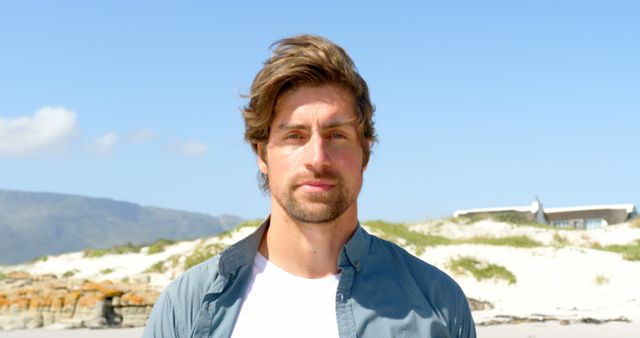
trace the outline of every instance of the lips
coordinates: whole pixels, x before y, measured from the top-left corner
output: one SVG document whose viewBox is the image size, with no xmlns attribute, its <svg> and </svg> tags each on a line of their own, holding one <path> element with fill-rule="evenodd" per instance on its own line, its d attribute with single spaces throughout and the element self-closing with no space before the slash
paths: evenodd
<svg viewBox="0 0 640 338">
<path fill-rule="evenodd" d="M 302 190 L 308 192 L 325 192 L 331 190 L 336 185 L 327 182 L 311 181 L 306 181 L 308 182 L 303 182 L 297 186 Z"/>
</svg>

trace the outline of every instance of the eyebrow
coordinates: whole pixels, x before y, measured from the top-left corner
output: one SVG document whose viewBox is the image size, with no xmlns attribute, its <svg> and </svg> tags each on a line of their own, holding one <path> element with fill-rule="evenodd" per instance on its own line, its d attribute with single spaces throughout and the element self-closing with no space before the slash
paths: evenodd
<svg viewBox="0 0 640 338">
<path fill-rule="evenodd" d="M 340 119 L 331 121 L 322 126 L 322 129 L 331 129 L 340 127 L 348 125 L 355 125 L 357 122 L 357 120 L 354 116 L 354 118 L 343 120 Z M 290 124 L 282 123 L 277 126 L 277 130 L 282 130 L 286 131 L 293 130 L 309 130 L 309 126 L 302 124 Z"/>
</svg>

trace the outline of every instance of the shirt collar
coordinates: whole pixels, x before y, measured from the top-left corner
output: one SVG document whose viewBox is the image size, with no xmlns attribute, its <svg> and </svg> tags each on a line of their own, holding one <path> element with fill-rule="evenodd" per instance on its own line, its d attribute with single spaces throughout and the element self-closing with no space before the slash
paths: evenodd
<svg viewBox="0 0 640 338">
<path fill-rule="evenodd" d="M 228 275 L 233 273 L 240 267 L 247 264 L 252 264 L 264 233 L 270 222 L 270 216 L 268 216 L 252 234 L 234 244 L 222 252 L 219 262 L 219 270 L 222 275 Z"/>
<path fill-rule="evenodd" d="M 270 219 L 269 215 L 261 224 L 254 233 L 243 239 L 222 252 L 219 262 L 219 270 L 221 274 L 227 276 L 234 273 L 237 269 L 244 265 L 253 263 L 257 251 L 263 237 L 264 232 L 269 225 Z M 347 264 L 352 266 L 359 272 L 364 265 L 370 245 L 370 236 L 361 226 L 358 222 L 355 232 L 343 247 L 339 256 L 338 264 L 338 268 L 343 268 Z"/>
<path fill-rule="evenodd" d="M 362 269 L 365 263 L 370 244 L 370 236 L 361 226 L 358 222 L 355 232 L 343 247 L 339 256 L 338 267 L 341 268 L 348 264 L 354 267 L 358 272 Z"/>
</svg>

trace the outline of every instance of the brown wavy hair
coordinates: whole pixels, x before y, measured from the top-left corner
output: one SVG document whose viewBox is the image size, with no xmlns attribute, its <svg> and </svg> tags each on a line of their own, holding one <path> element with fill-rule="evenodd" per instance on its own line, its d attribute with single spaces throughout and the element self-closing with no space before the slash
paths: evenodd
<svg viewBox="0 0 640 338">
<path fill-rule="evenodd" d="M 353 61 L 344 49 L 325 38 L 313 35 L 300 35 L 281 39 L 270 46 L 273 52 L 270 58 L 265 61 L 263 67 L 256 76 L 252 84 L 250 93 L 246 96 L 249 100 L 248 104 L 242 109 L 245 125 L 245 140 L 250 144 L 257 155 L 266 161 L 266 147 L 261 147 L 262 153 L 258 154 L 258 144 L 266 144 L 269 137 L 271 124 L 276 114 L 275 110 L 278 99 L 283 92 L 292 90 L 301 86 L 318 86 L 326 84 L 332 84 L 342 87 L 351 93 L 355 99 L 359 134 L 363 151 L 363 166 L 367 164 L 371 153 L 371 147 L 377 140 L 373 118 L 375 108 L 371 102 L 367 84 L 359 74 Z M 259 178 L 261 189 L 265 192 L 269 192 L 268 177 L 259 171 Z"/>
</svg>

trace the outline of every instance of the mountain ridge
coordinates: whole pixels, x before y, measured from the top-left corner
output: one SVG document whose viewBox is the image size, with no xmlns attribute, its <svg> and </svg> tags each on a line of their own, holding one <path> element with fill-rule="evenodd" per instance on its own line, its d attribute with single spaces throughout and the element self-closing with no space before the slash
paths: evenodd
<svg viewBox="0 0 640 338">
<path fill-rule="evenodd" d="M 161 238 L 174 240 L 195 238 L 214 235 L 234 227 L 242 221 L 240 217 L 229 215 L 213 216 L 205 214 L 151 206 L 144 206 L 131 202 L 102 198 L 46 192 L 34 192 L 0 189 L 0 257 L 0 264 L 14 264 L 41 256 L 75 251 L 90 248 L 106 248 L 126 243 L 141 244 L 153 242 Z"/>
</svg>

